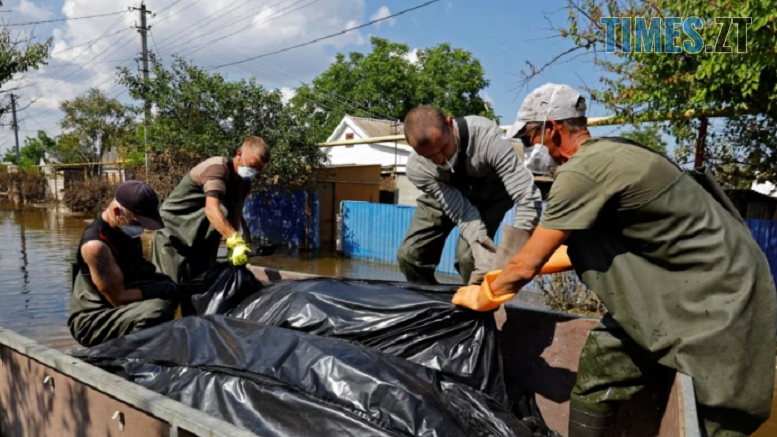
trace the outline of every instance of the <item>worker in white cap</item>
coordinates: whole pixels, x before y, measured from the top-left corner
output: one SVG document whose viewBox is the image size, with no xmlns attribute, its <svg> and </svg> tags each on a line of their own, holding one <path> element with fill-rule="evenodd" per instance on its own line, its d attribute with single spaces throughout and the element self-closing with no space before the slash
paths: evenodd
<svg viewBox="0 0 777 437">
<path fill-rule="evenodd" d="M 462 288 L 453 302 L 477 310 L 490 310 L 514 296 L 538 274 L 557 249 L 566 243 L 570 260 L 583 283 L 600 297 L 609 311 L 589 336 L 580 358 L 577 380 L 571 395 L 569 437 L 600 437 L 611 427 L 619 402 L 630 398 L 648 384 L 656 383 L 668 368 L 693 377 L 699 414 L 709 437 L 749 436 L 769 417 L 774 383 L 774 346 L 777 317 L 775 285 L 766 259 L 741 217 L 710 173 L 700 169 L 684 171 L 664 156 L 625 138 L 593 138 L 588 130 L 584 97 L 567 85 L 547 84 L 532 92 L 523 103 L 516 121 L 506 135 L 522 139 L 542 166 L 549 156 L 558 167 L 543 217 L 525 247 L 500 271 L 488 273 L 482 285 Z"/>
</svg>

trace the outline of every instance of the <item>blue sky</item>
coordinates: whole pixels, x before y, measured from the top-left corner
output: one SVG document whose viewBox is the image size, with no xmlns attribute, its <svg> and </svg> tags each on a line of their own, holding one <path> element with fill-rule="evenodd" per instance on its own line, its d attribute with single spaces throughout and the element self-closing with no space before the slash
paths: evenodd
<svg viewBox="0 0 777 437">
<path fill-rule="evenodd" d="M 510 124 L 528 90 L 516 90 L 519 72 L 528 60 L 540 65 L 571 46 L 567 41 L 546 38 L 554 35 L 547 20 L 557 26 L 566 24 L 565 0 L 530 1 L 526 0 L 444 0 L 428 7 L 364 29 L 304 48 L 221 70 L 233 78 L 252 75 L 269 87 L 282 89 L 288 94 L 300 81 L 308 81 L 324 70 L 336 52 L 365 51 L 369 50 L 369 36 L 374 35 L 407 44 L 411 49 L 427 47 L 447 42 L 470 51 L 482 62 L 491 85 L 484 91 L 504 124 Z M 285 0 L 148 0 L 148 9 L 160 13 L 150 20 L 153 38 L 148 44 L 152 50 L 157 43 L 165 60 L 174 52 L 183 52 L 201 66 L 218 65 L 297 44 L 365 22 L 388 11 L 392 13 L 420 4 L 424 0 L 304 0 L 296 12 L 295 1 Z M 19 91 L 23 105 L 33 101 L 23 114 L 21 138 L 43 127 L 52 135 L 59 134 L 57 102 L 76 96 L 94 85 L 121 99 L 127 98 L 112 79 L 116 65 L 124 65 L 135 70 L 139 37 L 130 27 L 137 19 L 137 13 L 37 26 L 34 32 L 40 37 L 54 36 L 54 58 L 47 69 L 27 75 L 25 89 Z M 80 0 L 6 0 L 3 9 L 14 11 L 1 16 L 8 22 L 17 23 L 116 12 L 139 3 L 130 1 Z M 597 87 L 600 74 L 589 60 L 578 60 L 553 67 L 531 83 L 532 88 L 547 82 L 565 83 L 577 88 L 584 84 Z M 6 125 L 0 129 L 0 150 L 13 144 L 11 130 Z M 606 109 L 591 103 L 588 116 L 607 115 Z M 598 135 L 615 134 L 615 127 L 601 127 L 593 132 Z M 229 36 L 230 31 L 252 23 L 257 27 Z M 198 44 L 213 42 L 196 52 Z M 107 33 L 113 35 L 89 44 Z"/>
</svg>

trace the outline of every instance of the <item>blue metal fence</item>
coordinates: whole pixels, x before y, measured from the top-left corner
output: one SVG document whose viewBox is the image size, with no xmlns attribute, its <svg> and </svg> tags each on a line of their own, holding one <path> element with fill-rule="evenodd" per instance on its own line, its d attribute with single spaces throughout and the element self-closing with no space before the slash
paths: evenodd
<svg viewBox="0 0 777 437">
<path fill-rule="evenodd" d="M 396 263 L 396 256 L 400 245 L 411 222 L 415 207 L 403 205 L 384 204 L 350 201 L 342 201 L 341 206 L 341 212 L 343 219 L 343 252 L 347 256 L 388 263 Z M 454 228 L 446 241 L 438 269 L 438 273 L 457 275 L 454 266 L 457 240 L 459 236 L 458 228 Z M 514 218 L 514 208 L 505 215 L 503 224 L 511 224 Z M 501 225 L 494 242 L 498 244 L 501 234 Z"/>
<path fill-rule="evenodd" d="M 752 219 L 745 219 L 748 225 L 754 238 L 765 254 L 769 263 L 772 275 L 777 283 L 777 221 Z"/>
<path fill-rule="evenodd" d="M 395 263 L 398 249 L 410 224 L 415 208 L 411 206 L 345 201 L 340 204 L 343 217 L 343 251 L 345 255 L 353 257 L 388 263 Z M 766 255 L 769 261 L 772 273 L 777 280 L 777 221 L 746 219 L 755 239 Z M 455 228 L 447 239 L 437 271 L 446 274 L 458 274 L 454 268 L 456 244 L 459 235 L 458 228 Z M 512 208 L 505 216 L 502 225 L 512 224 L 515 212 Z M 498 246 L 502 231 L 501 225 L 494 241 Z"/>
<path fill-rule="evenodd" d="M 270 192 L 261 194 L 247 200 L 244 209 L 244 216 L 252 236 L 268 242 L 276 243 L 309 249 L 318 249 L 319 239 L 318 230 L 319 204 L 316 192 L 296 191 L 290 193 Z M 306 208 L 310 207 L 310 215 L 306 215 Z"/>
</svg>

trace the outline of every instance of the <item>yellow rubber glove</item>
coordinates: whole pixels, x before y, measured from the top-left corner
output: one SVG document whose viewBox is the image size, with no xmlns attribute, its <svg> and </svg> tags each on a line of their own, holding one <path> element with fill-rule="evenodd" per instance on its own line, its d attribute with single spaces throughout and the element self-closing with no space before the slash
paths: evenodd
<svg viewBox="0 0 777 437">
<path fill-rule="evenodd" d="M 242 244 L 242 245 L 246 245 L 246 243 L 243 238 L 240 234 L 236 232 L 235 234 L 234 234 L 226 240 L 226 245 L 229 249 L 233 249 L 239 245 Z"/>
<path fill-rule="evenodd" d="M 235 266 L 241 266 L 249 264 L 250 259 L 248 254 L 249 250 L 248 246 L 244 243 L 236 245 L 233 249 L 229 249 L 228 258 Z"/>
<path fill-rule="evenodd" d="M 462 306 L 477 311 L 489 311 L 497 309 L 500 305 L 508 301 L 514 297 L 517 293 L 513 293 L 497 296 L 495 296 L 491 290 L 491 284 L 501 272 L 500 270 L 487 273 L 481 285 L 476 285 L 461 287 L 454 296 L 452 303 L 455 305 Z"/>
</svg>

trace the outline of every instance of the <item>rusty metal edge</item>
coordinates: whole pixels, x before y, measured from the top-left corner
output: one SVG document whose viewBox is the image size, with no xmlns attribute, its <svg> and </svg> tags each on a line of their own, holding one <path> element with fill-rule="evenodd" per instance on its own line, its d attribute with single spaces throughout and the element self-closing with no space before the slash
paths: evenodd
<svg viewBox="0 0 777 437">
<path fill-rule="evenodd" d="M 701 432 L 697 409 L 694 386 L 692 377 L 678 372 L 680 384 L 682 404 L 683 413 L 685 425 L 685 437 L 701 437 Z"/>
<path fill-rule="evenodd" d="M 61 352 L 41 345 L 30 339 L 10 330 L 0 327 L 0 344 L 53 369 L 75 380 L 169 424 L 171 428 L 171 436 L 178 435 L 179 428 L 200 437 L 257 437 L 253 433 L 206 414 L 118 377 Z"/>
</svg>

